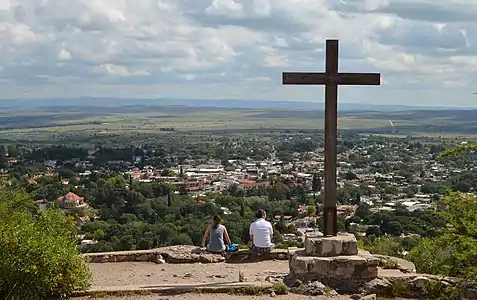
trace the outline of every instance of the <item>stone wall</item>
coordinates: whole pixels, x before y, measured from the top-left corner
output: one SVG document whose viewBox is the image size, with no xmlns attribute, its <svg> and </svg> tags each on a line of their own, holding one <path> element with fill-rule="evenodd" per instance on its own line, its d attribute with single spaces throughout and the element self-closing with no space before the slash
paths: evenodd
<svg viewBox="0 0 477 300">
<path fill-rule="evenodd" d="M 236 252 L 221 254 L 215 254 L 204 251 L 194 246 L 179 245 L 181 246 L 175 246 L 165 247 L 147 250 L 125 251 L 96 253 L 87 253 L 82 255 L 89 258 L 91 263 L 137 262 L 153 262 L 158 264 L 167 263 L 175 264 L 188 263 L 209 263 L 228 262 L 232 263 L 260 261 L 267 260 L 288 260 L 291 252 L 283 249 L 276 249 L 269 253 L 258 256 L 248 250 L 240 250 Z"/>
</svg>

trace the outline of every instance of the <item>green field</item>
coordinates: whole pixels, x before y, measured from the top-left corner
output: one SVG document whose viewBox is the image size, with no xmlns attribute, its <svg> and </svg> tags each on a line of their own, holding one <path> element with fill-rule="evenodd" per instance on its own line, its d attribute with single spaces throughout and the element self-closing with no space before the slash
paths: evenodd
<svg viewBox="0 0 477 300">
<path fill-rule="evenodd" d="M 165 107 L 128 106 L 115 108 L 95 107 L 71 107 L 5 111 L 0 114 L 0 139 L 40 140 L 46 138 L 56 138 L 67 135 L 99 136 L 166 132 L 171 129 L 182 132 L 209 134 L 237 134 L 294 130 L 322 130 L 324 126 L 323 111 L 278 110 L 201 108 L 175 106 Z M 450 136 L 477 135 L 477 120 L 473 120 L 477 111 L 423 111 L 385 112 L 349 112 L 339 113 L 339 130 L 350 130 L 365 134 L 406 135 Z M 398 132 L 393 132 L 389 119 L 395 126 Z"/>
</svg>

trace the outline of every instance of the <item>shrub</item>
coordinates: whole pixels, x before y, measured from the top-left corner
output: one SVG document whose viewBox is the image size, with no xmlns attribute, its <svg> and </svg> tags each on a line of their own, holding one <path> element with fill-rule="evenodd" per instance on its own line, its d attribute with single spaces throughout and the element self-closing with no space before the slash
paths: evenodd
<svg viewBox="0 0 477 300">
<path fill-rule="evenodd" d="M 0 299 L 38 299 L 65 298 L 75 290 L 88 288 L 91 277 L 87 264 L 78 254 L 75 225 L 72 219 L 65 216 L 58 211 L 38 212 L 32 204 L 34 203 L 28 193 L 20 190 L 2 190 L 0 194 Z"/>
<path fill-rule="evenodd" d="M 403 248 L 401 244 L 401 238 L 384 236 L 383 237 L 371 238 L 364 243 L 363 248 L 373 254 L 378 254 L 397 257 L 401 256 Z"/>
<path fill-rule="evenodd" d="M 476 281 L 477 275 L 477 197 L 474 195 L 468 195 L 447 191 L 447 193 L 441 200 L 439 204 L 442 209 L 440 213 L 447 221 L 447 228 L 438 231 L 436 237 L 421 239 L 418 245 L 413 248 L 406 258 L 414 262 L 418 271 L 429 273 L 460 277 L 474 281 Z"/>
</svg>

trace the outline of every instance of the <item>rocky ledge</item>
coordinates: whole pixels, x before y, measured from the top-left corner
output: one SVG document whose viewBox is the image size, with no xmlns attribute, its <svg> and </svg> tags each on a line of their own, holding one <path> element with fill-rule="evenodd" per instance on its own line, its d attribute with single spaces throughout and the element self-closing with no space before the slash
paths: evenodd
<svg viewBox="0 0 477 300">
<path fill-rule="evenodd" d="M 318 280 L 302 281 L 291 275 L 282 279 L 284 283 L 288 286 L 290 292 L 312 296 L 325 295 L 331 296 L 340 294 L 351 295 L 350 299 L 376 299 L 376 295 L 386 298 L 392 298 L 396 297 L 400 298 L 421 299 L 477 299 L 477 287 L 467 284 L 461 280 L 454 278 L 423 274 L 416 274 L 404 273 L 398 270 L 388 270 L 392 272 L 380 272 L 381 276 L 369 281 L 353 281 L 353 285 L 345 284 L 338 281 L 329 281 L 324 282 Z M 271 282 L 279 282 L 278 277 L 271 280 Z"/>
<path fill-rule="evenodd" d="M 95 253 L 87 253 L 82 255 L 89 258 L 91 263 L 103 263 L 126 262 L 153 262 L 158 264 L 167 263 L 173 264 L 196 263 L 209 263 L 228 262 L 232 263 L 261 261 L 266 260 L 288 260 L 290 254 L 290 250 L 276 249 L 269 253 L 261 255 L 256 255 L 248 250 L 240 250 L 236 252 L 221 254 L 216 254 L 210 253 L 193 246 L 179 245 L 181 246 L 172 246 L 146 250 L 126 251 Z"/>
<path fill-rule="evenodd" d="M 439 276 L 424 274 L 411 274 L 401 273 L 401 276 L 382 276 L 367 283 L 361 290 L 366 294 L 374 293 L 378 295 L 396 297 L 426 299 L 477 299 L 477 289 L 474 285 L 457 278 Z"/>
</svg>

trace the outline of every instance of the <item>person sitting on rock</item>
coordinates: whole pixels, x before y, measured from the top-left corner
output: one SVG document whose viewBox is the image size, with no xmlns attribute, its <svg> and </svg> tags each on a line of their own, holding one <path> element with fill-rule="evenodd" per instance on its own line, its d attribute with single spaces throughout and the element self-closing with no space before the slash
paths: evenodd
<svg viewBox="0 0 477 300">
<path fill-rule="evenodd" d="M 252 251 L 260 255 L 261 254 L 269 252 L 276 246 L 272 243 L 273 233 L 273 228 L 271 223 L 266 220 L 266 213 L 263 209 L 259 209 L 256 213 L 256 220 L 250 226 L 250 238 L 252 243 L 251 248 Z"/>
<path fill-rule="evenodd" d="M 217 215 L 213 217 L 213 223 L 208 226 L 203 236 L 202 243 L 202 247 L 204 247 L 208 236 L 209 238 L 209 242 L 206 249 L 210 252 L 215 252 L 220 253 L 226 251 L 226 246 L 224 242 L 224 237 L 228 245 L 231 246 L 232 244 L 226 228 L 225 226 L 220 224 L 222 220 L 221 220 L 220 216 Z"/>
</svg>

